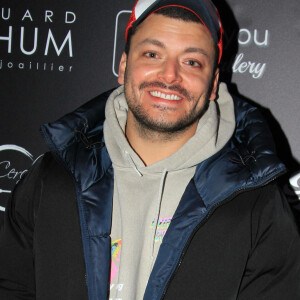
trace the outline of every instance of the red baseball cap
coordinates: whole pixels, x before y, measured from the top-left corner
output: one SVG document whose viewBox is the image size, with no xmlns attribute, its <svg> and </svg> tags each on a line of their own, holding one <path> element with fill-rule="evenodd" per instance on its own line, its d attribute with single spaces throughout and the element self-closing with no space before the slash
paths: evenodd
<svg viewBox="0 0 300 300">
<path fill-rule="evenodd" d="M 215 43 L 217 44 L 219 51 L 218 63 L 220 63 L 222 55 L 223 49 L 223 28 L 221 20 L 218 11 L 214 5 L 210 0 L 137 0 L 134 6 L 128 23 L 126 28 L 125 37 L 126 42 L 127 40 L 128 30 L 135 27 L 139 24 L 148 16 L 161 8 L 174 6 L 175 7 L 180 7 L 188 10 L 195 14 L 210 33 Z"/>
</svg>

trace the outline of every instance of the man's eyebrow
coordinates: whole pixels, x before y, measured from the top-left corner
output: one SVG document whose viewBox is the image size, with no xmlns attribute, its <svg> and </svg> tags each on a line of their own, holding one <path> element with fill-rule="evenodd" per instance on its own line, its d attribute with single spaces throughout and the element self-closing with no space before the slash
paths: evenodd
<svg viewBox="0 0 300 300">
<path fill-rule="evenodd" d="M 163 43 L 160 41 L 159 40 L 146 38 L 138 44 L 138 46 L 141 45 L 147 44 L 151 44 L 162 48 L 166 48 L 164 43 Z M 203 49 L 202 48 L 194 47 L 189 47 L 184 50 L 185 53 L 199 53 L 205 55 L 207 57 L 209 57 L 208 53 Z"/>
<path fill-rule="evenodd" d="M 161 42 L 160 41 L 155 39 L 151 39 L 147 38 L 148 39 L 145 39 L 139 43 L 139 45 L 150 44 L 163 48 L 165 48 L 165 45 Z"/>
<path fill-rule="evenodd" d="M 190 48 L 186 48 L 184 52 L 187 53 L 199 53 L 204 55 L 208 57 L 209 57 L 208 53 L 203 49 L 202 48 L 194 47 L 188 47 Z"/>
</svg>

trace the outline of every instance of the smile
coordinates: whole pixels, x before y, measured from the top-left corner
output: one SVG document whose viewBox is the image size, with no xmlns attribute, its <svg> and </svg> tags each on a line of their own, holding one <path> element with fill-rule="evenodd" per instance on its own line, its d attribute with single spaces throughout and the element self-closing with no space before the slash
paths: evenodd
<svg viewBox="0 0 300 300">
<path fill-rule="evenodd" d="M 150 94 L 155 97 L 160 98 L 167 100 L 181 100 L 182 98 L 176 95 L 172 94 L 167 94 L 157 91 L 150 91 Z"/>
</svg>

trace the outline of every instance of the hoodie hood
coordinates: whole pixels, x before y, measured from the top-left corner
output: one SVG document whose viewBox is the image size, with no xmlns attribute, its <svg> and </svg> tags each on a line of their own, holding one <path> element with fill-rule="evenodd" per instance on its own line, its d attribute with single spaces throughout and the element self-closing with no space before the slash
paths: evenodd
<svg viewBox="0 0 300 300">
<path fill-rule="evenodd" d="M 112 93 L 108 99 L 105 112 L 106 118 L 104 125 L 104 134 L 107 148 L 112 160 L 113 164 L 120 167 L 128 168 L 136 167 L 141 174 L 161 172 L 165 169 L 169 171 L 174 171 L 196 166 L 198 164 L 214 154 L 222 148 L 230 138 L 234 132 L 235 126 L 234 107 L 232 98 L 228 92 L 225 84 L 221 83 L 219 90 L 219 98 L 215 101 L 209 101 L 208 109 L 199 121 L 195 135 L 177 151 L 165 159 L 148 166 L 145 166 L 143 162 L 130 146 L 125 136 L 125 129 L 127 118 L 128 107 L 125 96 L 124 90 L 124 86 L 121 86 Z"/>
</svg>

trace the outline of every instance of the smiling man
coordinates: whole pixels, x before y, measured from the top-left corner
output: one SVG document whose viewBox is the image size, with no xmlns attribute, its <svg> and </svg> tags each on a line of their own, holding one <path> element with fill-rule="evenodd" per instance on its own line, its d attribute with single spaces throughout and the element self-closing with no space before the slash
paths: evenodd
<svg viewBox="0 0 300 300">
<path fill-rule="evenodd" d="M 199 20 L 191 21 L 185 21 L 179 18 L 168 17 L 168 14 L 183 14 L 187 16 L 193 12 L 181 12 L 182 8 L 171 6 L 160 10 L 150 16 L 140 24 L 131 39 L 129 53 L 123 53 L 121 60 L 119 74 L 119 84 L 125 84 L 125 94 L 128 106 L 128 113 L 126 131 L 126 135 L 132 146 L 144 161 L 148 165 L 169 156 L 183 145 L 195 134 L 199 119 L 207 109 L 208 101 L 216 99 L 216 94 L 218 79 L 218 71 L 215 67 L 215 47 L 213 39 L 210 33 Z M 154 155 L 153 149 L 148 147 L 149 141 L 156 149 L 157 155 Z M 168 147 L 162 149 L 159 144 L 164 144 L 168 140 Z M 198 17 L 191 15 L 191 20 Z"/>
<path fill-rule="evenodd" d="M 138 0 L 134 7 L 126 29 L 126 46 L 120 62 L 118 88 L 103 94 L 55 122 L 43 126 L 42 130 L 51 151 L 45 154 L 16 188 L 8 205 L 4 227 L 0 235 L 0 299 L 138 300 L 142 299 L 265 300 L 300 300 L 300 240 L 289 206 L 276 184 L 276 180 L 286 169 L 277 158 L 270 133 L 258 110 L 242 100 L 231 97 L 224 83 L 219 84 L 219 65 L 222 54 L 222 24 L 216 9 L 210 0 Z"/>
</svg>

